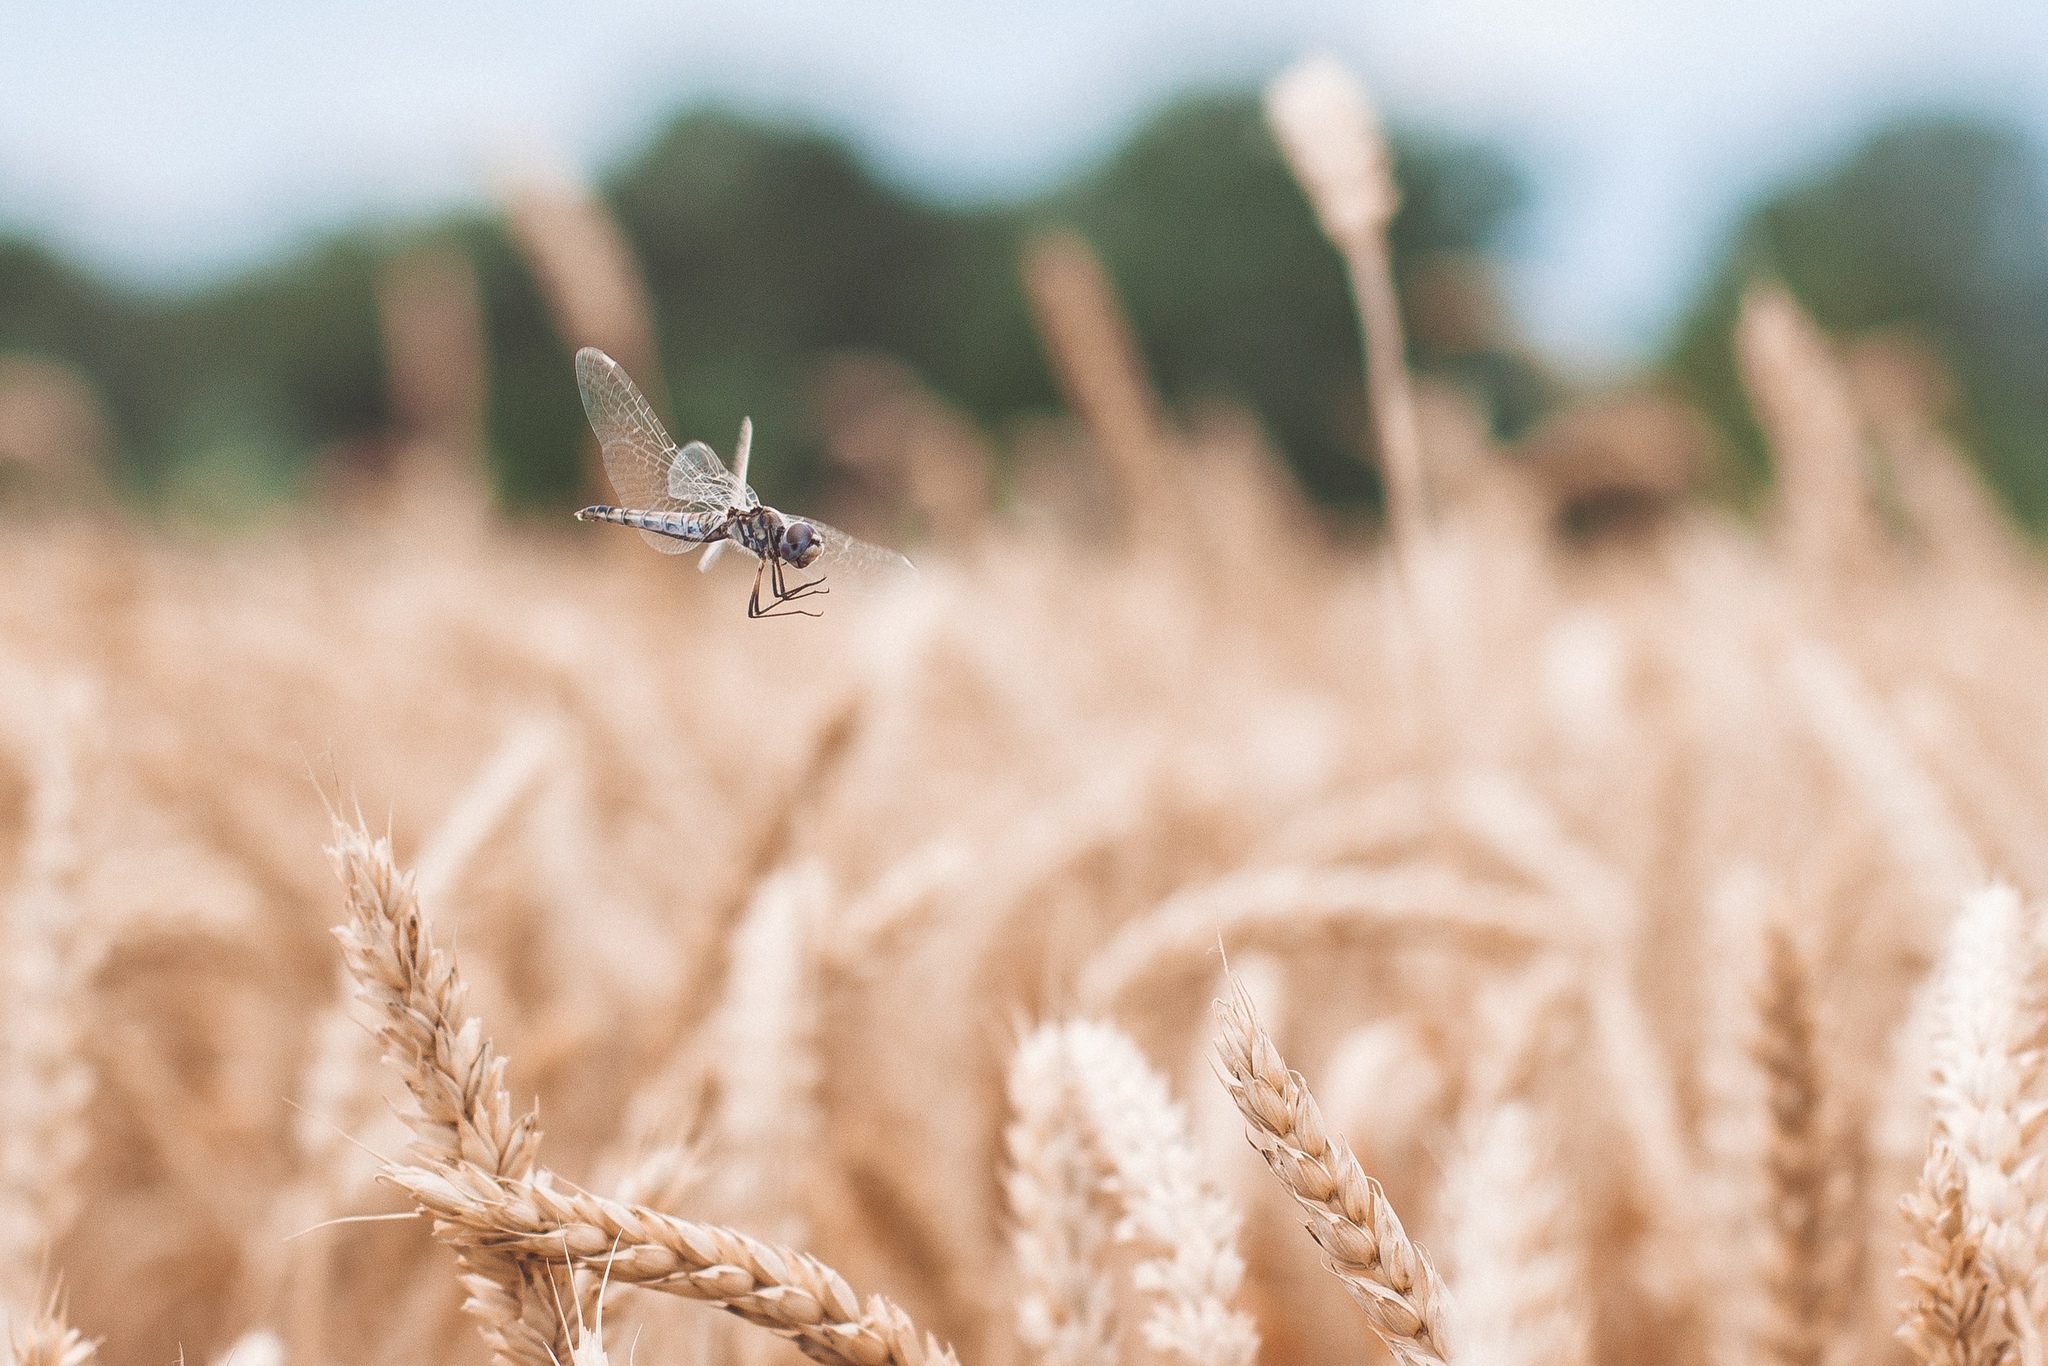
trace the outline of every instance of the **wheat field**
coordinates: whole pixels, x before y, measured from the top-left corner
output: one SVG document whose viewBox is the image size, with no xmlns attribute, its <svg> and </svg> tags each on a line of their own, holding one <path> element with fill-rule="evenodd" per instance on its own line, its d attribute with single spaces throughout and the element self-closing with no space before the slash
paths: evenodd
<svg viewBox="0 0 2048 1366">
<path fill-rule="evenodd" d="M 495 522 L 465 448 L 462 389 L 392 490 L 335 497 L 228 540 L 66 514 L 14 522 L 0 542 L 0 863 L 9 1005 L 0 1037 L 0 1293 L 18 1363 L 354 1366 L 421 1362 L 835 1364 L 1278 1366 L 1389 1354 L 1404 1366 L 2040 1364 L 2048 1291 L 2041 893 L 2048 890 L 2048 577 L 1943 434 L 1924 360 L 1896 337 L 1832 342 L 1768 284 L 1745 302 L 1740 359 L 1778 469 L 1772 505 L 1742 521 L 1687 492 L 1701 457 L 1690 420 L 1653 394 L 1569 410 L 1515 451 L 1497 450 L 1460 396 L 1404 374 L 1383 234 L 1393 201 L 1369 108 L 1341 72 L 1312 62 L 1275 85 L 1271 116 L 1357 288 L 1390 522 L 1376 540 L 1342 534 L 1298 496 L 1254 425 L 1231 411 L 1165 412 L 1085 243 L 1044 240 L 1025 270 L 1075 421 L 1040 433 L 1014 490 L 990 492 L 984 437 L 901 374 L 874 375 L 854 447 L 922 527 L 917 581 L 799 622 L 747 622 L 737 565 L 702 576 L 631 538 Z M 528 223 L 569 313 L 634 297 L 584 204 Z"/>
</svg>

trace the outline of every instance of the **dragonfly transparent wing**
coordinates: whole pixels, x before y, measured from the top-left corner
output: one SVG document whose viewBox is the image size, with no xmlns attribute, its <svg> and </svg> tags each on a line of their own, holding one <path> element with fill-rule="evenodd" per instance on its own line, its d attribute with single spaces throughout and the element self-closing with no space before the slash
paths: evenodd
<svg viewBox="0 0 2048 1366">
<path fill-rule="evenodd" d="M 578 351 L 576 365 L 579 387 L 588 419 L 600 443 L 606 468 L 623 506 L 650 511 L 719 511 L 735 505 L 745 492 L 709 446 L 697 441 L 678 449 L 622 366 L 594 347 Z M 643 539 L 666 553 L 682 553 L 693 548 L 691 543 L 642 531 Z"/>
<path fill-rule="evenodd" d="M 806 515 L 799 519 L 811 525 L 823 545 L 822 555 L 804 572 L 821 573 L 836 581 L 875 583 L 906 581 L 915 577 L 916 569 L 906 557 L 894 551 L 863 541 Z"/>
</svg>

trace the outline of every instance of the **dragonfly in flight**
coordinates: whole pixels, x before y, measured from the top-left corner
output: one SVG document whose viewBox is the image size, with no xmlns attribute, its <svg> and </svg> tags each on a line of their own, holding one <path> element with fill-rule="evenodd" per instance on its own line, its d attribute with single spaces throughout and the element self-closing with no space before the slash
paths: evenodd
<svg viewBox="0 0 2048 1366">
<path fill-rule="evenodd" d="M 758 560 L 749 618 L 821 614 L 796 605 L 827 593 L 825 577 L 869 578 L 914 572 L 911 563 L 900 554 L 863 542 L 812 518 L 791 516 L 764 505 L 745 480 L 751 445 L 751 420 L 743 420 L 731 471 L 703 441 L 676 446 L 622 366 L 598 349 L 585 347 L 575 357 L 582 404 L 600 444 L 607 473 L 625 506 L 592 505 L 575 512 L 577 520 L 609 522 L 636 528 L 655 549 L 673 555 L 707 546 L 700 568 L 708 569 L 720 553 L 735 545 Z M 797 582 L 796 574 L 817 568 L 817 578 Z M 761 601 L 765 579 L 770 601 Z"/>
</svg>

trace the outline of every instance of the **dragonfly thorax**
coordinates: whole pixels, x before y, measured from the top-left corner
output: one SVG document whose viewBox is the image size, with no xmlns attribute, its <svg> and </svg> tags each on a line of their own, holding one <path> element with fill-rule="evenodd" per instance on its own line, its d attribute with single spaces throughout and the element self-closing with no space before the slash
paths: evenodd
<svg viewBox="0 0 2048 1366">
<path fill-rule="evenodd" d="M 726 534 L 758 558 L 779 560 L 799 569 L 806 568 L 814 562 L 823 550 L 823 542 L 813 525 L 801 519 L 789 518 L 769 506 L 757 506 L 734 517 L 726 528 Z"/>
</svg>

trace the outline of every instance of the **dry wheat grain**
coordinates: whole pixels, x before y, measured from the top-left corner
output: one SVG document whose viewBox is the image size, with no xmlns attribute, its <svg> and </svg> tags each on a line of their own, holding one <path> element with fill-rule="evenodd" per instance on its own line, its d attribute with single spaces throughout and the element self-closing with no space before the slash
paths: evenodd
<svg viewBox="0 0 2048 1366">
<path fill-rule="evenodd" d="M 35 1308 L 18 1320 L 11 1315 L 6 1329 L 13 1366 L 86 1366 L 97 1359 L 97 1342 L 87 1339 L 67 1322 L 64 1298 L 60 1286 L 38 1294 Z"/>
<path fill-rule="evenodd" d="M 1087 1126 L 1085 1107 L 1072 1082 L 1063 1032 L 1056 1026 L 1043 1026 L 1024 1036 L 1013 1053 L 1006 1082 L 1012 1120 L 1004 1131 L 1008 1163 L 1003 1183 L 1013 1225 L 1010 1240 L 1016 1276 L 1017 1331 L 1042 1366 L 1116 1366 L 1119 1351 L 1115 1288 L 1103 1262 L 1111 1241 L 1111 1220 L 1101 1188 L 1103 1172 Z"/>
<path fill-rule="evenodd" d="M 434 946 L 410 876 L 398 871 L 387 838 L 373 839 L 361 824 L 337 821 L 330 853 L 343 885 L 349 920 L 336 931 L 360 1001 L 371 1013 L 386 1060 L 400 1072 L 414 1103 L 411 1152 L 432 1166 L 519 1178 L 533 1172 L 540 1137 L 534 1113 L 514 1118 L 504 1076 L 506 1064 L 483 1034 L 480 1021 L 464 1014 L 465 990 L 453 959 Z M 496 1355 L 513 1366 L 550 1366 L 571 1350 L 567 1330 L 552 1302 L 558 1292 L 544 1260 L 518 1258 L 486 1245 L 460 1249 L 460 1263 L 470 1309 Z"/>
<path fill-rule="evenodd" d="M 1939 1138 L 1930 1147 L 1920 1188 L 1905 1199 L 1901 1207 L 1912 1234 L 1902 1275 L 1910 1291 L 1898 1335 L 1926 1366 L 1999 1366 L 2015 1357 L 2013 1341 L 1994 1281 L 1982 1255 L 1980 1232 L 1965 1207 L 1965 1180 L 1960 1162 Z"/>
<path fill-rule="evenodd" d="M 1851 1193 L 1845 1189 L 1844 1143 L 1833 1130 L 1817 1041 L 1812 988 L 1807 968 L 1787 929 L 1773 924 L 1766 936 L 1765 975 L 1758 1004 L 1760 1027 L 1753 1054 L 1765 1078 L 1770 1140 L 1763 1154 L 1765 1216 L 1770 1235 L 1764 1266 L 1768 1310 L 1755 1357 L 1778 1366 L 1822 1366 L 1838 1330 L 1850 1273 L 1842 1226 Z"/>
<path fill-rule="evenodd" d="M 1367 1177 L 1343 1140 L 1328 1133 L 1312 1094 L 1298 1072 L 1291 1071 L 1257 1021 L 1249 996 L 1234 983 L 1232 993 L 1217 1002 L 1219 1059 L 1227 1084 L 1246 1121 L 1250 1139 L 1308 1218 L 1307 1228 L 1328 1258 L 1328 1265 L 1364 1311 L 1374 1331 L 1403 1366 L 1445 1366 L 1448 1361 L 1449 1297 L 1427 1254 L 1410 1239 L 1377 1182 Z"/>
<path fill-rule="evenodd" d="M 1155 1351 L 1169 1352 L 1196 1366 L 1250 1366 L 1259 1342 L 1251 1320 L 1231 1308 L 1244 1268 L 1235 1245 L 1240 1216 L 1230 1200 L 1203 1177 L 1182 1109 L 1169 1098 L 1165 1083 L 1128 1036 L 1111 1024 L 1077 1020 L 1064 1026 L 1062 1042 L 1067 1085 L 1075 1091 L 1104 1171 L 1104 1186 L 1118 1204 L 1115 1238 L 1155 1250 L 1131 1269 L 1132 1286 L 1154 1298 L 1141 1327 L 1144 1342 Z"/>
<path fill-rule="evenodd" d="M 443 1170 L 394 1165 L 386 1176 L 434 1218 L 438 1236 L 462 1249 L 533 1260 L 566 1255 L 577 1267 L 600 1271 L 619 1284 L 639 1286 L 717 1305 L 746 1320 L 782 1333 L 815 1361 L 835 1366 L 953 1366 L 953 1353 L 919 1331 L 902 1310 L 879 1295 L 862 1305 L 838 1272 L 805 1254 L 756 1239 L 734 1229 L 699 1223 L 556 1186 L 544 1169 L 531 1178 L 497 1177 L 470 1163 Z"/>
<path fill-rule="evenodd" d="M 1446 1178 L 1450 1233 L 1447 1245 L 1455 1291 L 1460 1360 L 1490 1366 L 1590 1366 L 1592 1317 L 1583 1265 L 1582 1232 L 1574 1226 L 1574 1193 L 1555 1165 L 1557 1154 L 1535 1112 L 1526 1102 L 1510 1101 L 1471 1121 L 1459 1158 Z"/>
<path fill-rule="evenodd" d="M 2016 892 L 1994 885 L 1972 895 L 1952 927 L 1940 977 L 1933 1056 L 1933 1124 L 1937 1142 L 1954 1155 L 1963 1183 L 1963 1217 L 1975 1245 L 1975 1259 L 1991 1283 L 1994 1307 L 2025 1366 L 2034 1366 L 2041 1356 L 2041 1315 L 2048 1300 L 2048 1193 L 2043 1190 L 2041 1138 L 2048 1111 L 2041 1094 L 2041 1013 L 2033 936 Z"/>
</svg>

